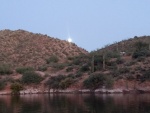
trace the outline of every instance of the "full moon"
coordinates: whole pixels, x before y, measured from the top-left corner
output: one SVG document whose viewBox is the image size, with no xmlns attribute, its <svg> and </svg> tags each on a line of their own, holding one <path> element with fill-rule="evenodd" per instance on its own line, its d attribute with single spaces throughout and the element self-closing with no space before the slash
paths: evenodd
<svg viewBox="0 0 150 113">
<path fill-rule="evenodd" d="M 73 39 L 69 38 L 66 40 L 70 43 L 73 41 L 71 40 Z"/>
</svg>

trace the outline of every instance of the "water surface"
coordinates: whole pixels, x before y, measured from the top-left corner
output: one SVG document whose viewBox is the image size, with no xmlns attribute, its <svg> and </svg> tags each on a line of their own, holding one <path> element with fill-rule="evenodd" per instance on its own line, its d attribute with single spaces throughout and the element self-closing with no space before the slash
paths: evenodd
<svg viewBox="0 0 150 113">
<path fill-rule="evenodd" d="M 33 95 L 27 95 L 15 96 L 1 95 L 0 98 L 0 113 L 150 113 L 150 96 L 149 94 L 145 94 L 133 95 L 132 94 L 128 95 L 119 94 L 109 95 L 97 94 L 93 95 L 89 94 L 60 94 L 56 95 L 56 94 L 52 95 L 54 94 L 47 95 L 49 94 L 41 95 L 35 94 Z"/>
</svg>

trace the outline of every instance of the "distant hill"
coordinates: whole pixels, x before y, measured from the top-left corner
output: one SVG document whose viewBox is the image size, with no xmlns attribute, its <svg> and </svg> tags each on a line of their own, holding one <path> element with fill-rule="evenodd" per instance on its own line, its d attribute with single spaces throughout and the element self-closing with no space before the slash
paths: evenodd
<svg viewBox="0 0 150 113">
<path fill-rule="evenodd" d="M 121 42 L 116 42 L 112 44 L 108 45 L 106 45 L 106 46 L 95 51 L 95 52 L 98 51 L 96 52 L 101 52 L 105 50 L 108 51 L 116 51 L 120 52 L 133 53 L 131 52 L 135 51 L 136 48 L 135 43 L 138 42 L 143 42 L 149 44 L 150 44 L 150 36 L 143 36 L 139 37 L 135 36 L 136 37 L 132 38 L 120 41 Z"/>
<path fill-rule="evenodd" d="M 52 56 L 56 56 L 58 57 L 60 62 L 63 62 L 69 57 L 77 56 L 81 54 L 85 54 L 89 53 L 85 50 L 72 43 L 71 44 L 64 40 L 62 40 L 55 38 L 50 37 L 46 35 L 39 34 L 35 34 L 27 31 L 21 30 L 12 31 L 10 30 L 3 30 L 1 31 L 0 32 L 0 63 L 9 64 L 13 66 L 13 67 L 26 66 L 39 67 L 37 66 L 45 64 L 46 60 L 47 59 Z"/>
</svg>

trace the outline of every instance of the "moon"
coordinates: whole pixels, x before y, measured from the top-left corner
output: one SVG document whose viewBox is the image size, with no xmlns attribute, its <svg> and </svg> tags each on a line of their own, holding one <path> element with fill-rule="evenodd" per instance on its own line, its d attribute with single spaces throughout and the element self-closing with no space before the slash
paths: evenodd
<svg viewBox="0 0 150 113">
<path fill-rule="evenodd" d="M 73 39 L 69 38 L 66 40 L 70 43 L 73 41 L 71 40 Z"/>
</svg>

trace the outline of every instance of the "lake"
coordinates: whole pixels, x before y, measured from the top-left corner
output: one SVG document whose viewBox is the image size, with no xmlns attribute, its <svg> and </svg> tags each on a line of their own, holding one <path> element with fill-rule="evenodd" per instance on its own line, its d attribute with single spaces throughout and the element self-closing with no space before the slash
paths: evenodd
<svg viewBox="0 0 150 113">
<path fill-rule="evenodd" d="M 32 95 L 24 95 L 16 96 L 4 95 L 0 95 L 0 113 L 150 113 L 150 94 L 137 94 L 139 95 L 131 94 L 124 94 L 126 95 L 120 94 L 71 94 L 34 94 Z"/>
</svg>

